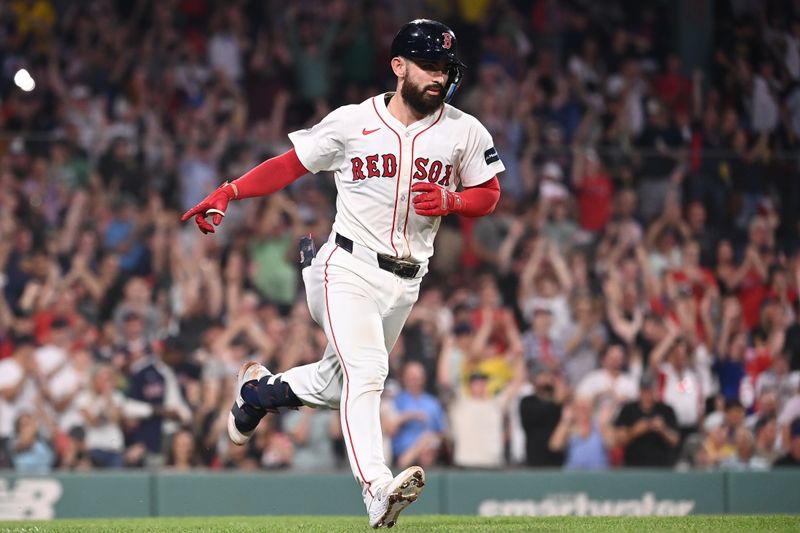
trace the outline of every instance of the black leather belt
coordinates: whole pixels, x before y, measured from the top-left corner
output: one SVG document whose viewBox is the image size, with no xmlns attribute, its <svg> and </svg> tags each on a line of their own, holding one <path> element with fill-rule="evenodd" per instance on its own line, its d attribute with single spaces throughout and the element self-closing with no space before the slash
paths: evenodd
<svg viewBox="0 0 800 533">
<path fill-rule="evenodd" d="M 384 270 L 390 272 L 399 277 L 406 279 L 412 279 L 416 277 L 420 269 L 420 265 L 382 254 L 376 252 L 378 267 Z M 335 241 L 338 246 L 349 253 L 353 254 L 353 241 L 345 236 L 337 233 L 335 237 Z"/>
</svg>

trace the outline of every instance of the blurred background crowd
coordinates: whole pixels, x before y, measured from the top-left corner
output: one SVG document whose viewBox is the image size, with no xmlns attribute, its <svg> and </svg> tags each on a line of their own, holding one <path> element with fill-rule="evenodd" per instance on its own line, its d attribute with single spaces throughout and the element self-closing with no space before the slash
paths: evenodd
<svg viewBox="0 0 800 533">
<path fill-rule="evenodd" d="M 495 214 L 481 219 L 445 218 L 418 302 L 392 354 L 382 410 L 387 454 L 395 465 L 593 469 L 644 466 L 690 469 L 763 469 L 800 464 L 800 158 L 800 4 L 796 1 L 699 1 L 708 18 L 706 64 L 690 68 L 676 48 L 680 1 L 422 0 L 251 0 L 10 0 L 0 3 L 0 468 L 29 472 L 113 468 L 346 469 L 337 412 L 304 409 L 267 417 L 247 447 L 230 446 L 224 430 L 236 371 L 247 358 L 262 361 L 274 372 L 319 359 L 326 339 L 308 315 L 299 274 L 297 242 L 304 233 L 324 243 L 331 227 L 335 196 L 331 175 L 306 176 L 278 195 L 233 204 L 216 235 L 204 236 L 179 216 L 224 181 L 291 147 L 286 133 L 312 125 L 332 109 L 393 88 L 387 49 L 401 24 L 423 14 L 452 25 L 469 71 L 455 105 L 478 117 L 491 132 L 507 171 L 499 178 L 504 192 Z"/>
</svg>

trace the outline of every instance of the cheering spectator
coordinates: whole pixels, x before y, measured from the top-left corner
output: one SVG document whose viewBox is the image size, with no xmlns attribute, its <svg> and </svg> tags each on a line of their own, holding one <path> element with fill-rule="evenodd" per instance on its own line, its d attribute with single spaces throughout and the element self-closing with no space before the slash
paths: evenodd
<svg viewBox="0 0 800 533">
<path fill-rule="evenodd" d="M 737 288 L 737 295 L 742 306 L 743 318 L 748 329 L 752 329 L 759 323 L 761 303 L 766 296 L 767 290 L 766 285 L 773 238 L 767 221 L 762 217 L 754 217 L 749 225 L 748 240 L 744 260 L 741 266 L 742 272 Z"/>
<path fill-rule="evenodd" d="M 755 445 L 753 435 L 746 429 L 741 429 L 736 432 L 735 439 L 735 455 L 731 456 L 720 464 L 720 468 L 724 470 L 742 471 L 747 470 L 759 470 L 761 471 L 769 469 L 771 465 L 755 454 Z"/>
<path fill-rule="evenodd" d="M 707 214 L 705 205 L 701 201 L 693 200 L 688 203 L 686 210 L 686 221 L 689 232 L 690 239 L 697 242 L 700 251 L 699 262 L 701 266 L 709 270 L 714 264 L 714 255 L 716 251 L 716 246 L 720 239 L 719 233 L 714 226 L 710 226 L 707 222 Z"/>
<path fill-rule="evenodd" d="M 458 394 L 450 406 L 448 412 L 454 448 L 453 455 L 453 464 L 463 467 L 495 468 L 503 466 L 504 418 L 525 376 L 522 356 L 517 353 L 513 371 L 514 377 L 511 382 L 495 394 L 490 394 L 488 375 L 477 372 L 470 375 L 468 388 L 465 394 Z"/>
<path fill-rule="evenodd" d="M 520 350 L 520 336 L 515 316 L 511 308 L 503 304 L 501 295 L 496 280 L 489 276 L 485 276 L 480 279 L 479 290 L 479 307 L 472 310 L 472 324 L 478 331 L 477 337 L 484 338 L 485 347 L 481 345 L 477 350 L 482 351 L 486 348 L 493 354 L 502 355 Z M 440 322 L 440 317 L 436 317 L 435 322 Z M 482 330 L 485 334 L 481 334 Z"/>
<path fill-rule="evenodd" d="M 17 433 L 15 429 L 19 416 L 27 409 L 31 409 L 36 396 L 35 377 L 38 371 L 34 357 L 34 346 L 32 337 L 18 337 L 16 341 L 16 348 L 11 357 L 0 360 L 0 458 L 2 466 L 10 467 L 10 459 L 4 456 L 9 444 Z"/>
<path fill-rule="evenodd" d="M 150 344 L 157 336 L 162 326 L 163 318 L 161 311 L 153 305 L 153 291 L 147 280 L 141 277 L 132 277 L 125 283 L 123 298 L 114 311 L 114 322 L 116 326 L 120 344 L 128 349 L 133 350 L 132 345 L 137 346 L 139 350 L 151 350 Z"/>
<path fill-rule="evenodd" d="M 492 396 L 497 393 L 507 385 L 513 378 L 513 365 L 521 352 L 517 329 L 513 316 L 510 312 L 499 312 L 484 308 L 481 313 L 481 323 L 471 343 L 469 357 L 461 364 L 462 390 L 468 387 L 467 378 L 473 373 L 481 373 L 486 374 L 489 380 L 489 392 Z M 496 339 L 498 331 L 504 336 L 500 338 L 509 339 L 509 343 L 492 342 L 492 334 Z"/>
<path fill-rule="evenodd" d="M 75 402 L 82 416 L 82 426 L 85 432 L 86 446 L 93 465 L 100 468 L 121 468 L 124 464 L 123 457 L 125 444 L 122 428 L 122 417 L 125 400 L 125 396 L 114 388 L 114 372 L 111 366 L 97 366 L 91 381 L 91 386 L 79 394 Z"/>
<path fill-rule="evenodd" d="M 266 207 L 257 222 L 248 246 L 249 254 L 253 261 L 251 281 L 263 297 L 273 303 L 289 306 L 295 301 L 298 271 L 293 264 L 295 253 L 295 245 L 301 233 L 298 206 L 282 193 L 270 196 Z"/>
<path fill-rule="evenodd" d="M 598 155 L 594 150 L 588 149 L 576 155 L 575 162 L 573 166 L 572 183 L 577 192 L 577 199 L 580 216 L 579 221 L 581 228 L 596 234 L 600 234 L 610 219 L 610 207 L 612 203 L 613 191 L 613 184 Z"/>
<path fill-rule="evenodd" d="M 21 474 L 45 474 L 49 472 L 54 462 L 54 454 L 49 445 L 42 436 L 36 413 L 24 412 L 17 417 L 15 424 L 15 432 L 16 436 L 10 444 L 12 452 L 12 458 L 14 469 Z"/>
<path fill-rule="evenodd" d="M 68 432 L 59 434 L 54 441 L 57 456 L 55 468 L 62 470 L 67 470 L 80 471 L 91 470 L 93 466 L 86 444 L 86 433 L 82 426 L 74 426 Z"/>
<path fill-rule="evenodd" d="M 194 437 L 190 431 L 186 429 L 180 429 L 172 435 L 166 460 L 166 466 L 177 471 L 187 471 L 199 465 L 197 460 L 195 443 Z"/>
<path fill-rule="evenodd" d="M 628 373 L 624 372 L 625 358 L 626 354 L 624 348 L 617 344 L 608 344 L 604 350 L 600 368 L 589 373 L 581 380 L 576 388 L 576 394 L 580 397 L 595 399 L 599 397 L 610 400 L 616 404 L 628 401 L 637 397 L 638 391 L 634 380 Z"/>
<path fill-rule="evenodd" d="M 640 268 L 633 259 L 626 259 L 617 272 L 615 268 L 609 272 L 603 287 L 606 303 L 606 315 L 609 327 L 610 343 L 629 347 L 634 343 L 643 325 L 645 313 L 645 308 L 641 301 L 643 296 L 641 292 L 638 273 Z M 609 257 L 609 262 L 613 264 L 614 259 Z M 615 251 L 611 254 L 622 253 Z M 628 279 L 623 280 L 623 276 Z"/>
<path fill-rule="evenodd" d="M 614 431 L 610 421 L 613 413 L 613 405 L 607 402 L 600 405 L 598 414 L 594 415 L 595 401 L 590 397 L 579 397 L 563 407 L 560 421 L 549 440 L 549 449 L 553 452 L 563 452 L 565 455 L 564 470 L 604 470 L 609 468 L 609 452 L 615 443 Z"/>
<path fill-rule="evenodd" d="M 705 398 L 699 375 L 691 365 L 689 342 L 683 337 L 679 336 L 677 327 L 671 326 L 671 334 L 665 337 L 659 345 L 653 352 L 650 363 L 652 369 L 658 372 L 662 382 L 661 389 L 661 400 L 674 410 L 680 430 L 682 441 L 688 435 L 697 431 L 701 423 L 704 412 Z"/>
<path fill-rule="evenodd" d="M 567 341 L 564 346 L 565 354 L 563 369 L 569 383 L 575 385 L 585 376 L 596 368 L 600 352 L 607 341 L 607 332 L 601 321 L 600 314 L 596 308 L 595 302 L 587 295 L 580 295 L 575 300 L 572 307 L 573 311 L 572 321 L 565 332 L 565 337 Z"/>
<path fill-rule="evenodd" d="M 186 405 L 174 372 L 155 355 L 133 354 L 133 359 L 130 364 L 130 381 L 127 395 L 129 399 L 149 404 L 151 408 L 150 415 L 139 419 L 135 422 L 131 431 L 131 441 L 136 445 L 144 465 L 163 463 L 163 452 L 164 438 L 169 436 L 177 430 L 176 422 L 188 423 L 192 415 Z"/>
<path fill-rule="evenodd" d="M 723 462 L 734 456 L 735 452 L 735 447 L 729 442 L 727 429 L 724 425 L 722 419 L 709 419 L 708 423 L 704 424 L 705 433 L 705 437 L 695 459 L 696 466 L 711 468 L 716 468 Z"/>
<path fill-rule="evenodd" d="M 617 428 L 617 443 L 624 448 L 624 461 L 626 466 L 645 467 L 669 467 L 674 464 L 680 439 L 676 417 L 672 408 L 658 400 L 658 382 L 656 374 L 648 371 L 641 376 L 638 400 L 624 405 L 617 417 L 615 424 Z"/>
<path fill-rule="evenodd" d="M 534 389 L 533 394 L 523 398 L 520 403 L 520 419 L 525 432 L 526 440 L 526 465 L 536 467 L 548 467 L 561 466 L 564 459 L 563 451 L 552 451 L 549 446 L 550 439 L 561 419 L 561 406 L 566 389 L 565 385 L 555 372 L 544 366 L 534 365 L 531 370 Z"/>
<path fill-rule="evenodd" d="M 780 410 L 777 421 L 779 429 L 779 434 L 783 443 L 789 442 L 792 421 L 800 417 L 800 386 L 794 391 L 794 395 L 784 403 Z"/>
<path fill-rule="evenodd" d="M 466 389 L 468 376 L 463 375 L 476 369 L 474 362 L 480 360 L 476 342 L 476 335 L 471 324 L 467 321 L 454 325 L 452 333 L 443 337 L 441 350 L 437 362 L 437 385 L 440 396 L 445 399 L 450 399 L 461 390 Z"/>
<path fill-rule="evenodd" d="M 774 416 L 766 416 L 761 418 L 756 422 L 754 430 L 755 442 L 755 450 L 754 459 L 759 461 L 769 468 L 780 456 L 780 452 L 776 445 L 777 443 L 777 422 Z"/>
<path fill-rule="evenodd" d="M 395 406 L 398 418 L 392 423 L 396 428 L 392 441 L 394 454 L 398 467 L 405 468 L 412 464 L 431 465 L 436 462 L 441 439 L 446 428 L 444 412 L 440 403 L 435 397 L 425 392 L 426 377 L 424 369 L 420 363 L 412 361 L 406 364 L 402 373 L 403 390 L 395 397 Z"/>
<path fill-rule="evenodd" d="M 779 468 L 788 467 L 800 467 L 800 419 L 796 419 L 791 423 L 789 433 L 790 439 L 788 445 L 788 453 L 775 461 L 774 466 Z"/>
<path fill-rule="evenodd" d="M 532 327 L 522 335 L 522 343 L 526 361 L 530 364 L 543 365 L 554 371 L 559 370 L 564 358 L 564 346 L 559 337 L 552 335 L 552 311 L 548 308 L 543 306 L 533 309 Z"/>
<path fill-rule="evenodd" d="M 552 321 L 548 326 L 547 335 L 560 338 L 561 333 L 569 322 L 569 312 L 567 296 L 571 291 L 572 281 L 568 267 L 557 246 L 550 240 L 543 238 L 536 240 L 533 251 L 520 277 L 518 297 L 519 307 L 526 318 L 534 323 L 534 333 L 538 336 L 543 335 L 544 331 L 536 332 L 536 310 L 545 310 L 550 313 Z M 548 357 L 561 357 L 557 354 L 552 354 Z"/>
<path fill-rule="evenodd" d="M 680 156 L 680 150 L 684 143 L 681 133 L 670 119 L 668 111 L 660 101 L 652 99 L 647 103 L 647 124 L 635 142 L 645 155 L 640 161 L 640 169 L 641 179 L 638 193 L 640 201 L 639 206 L 641 216 L 645 220 L 650 220 L 661 211 L 664 201 L 672 187 L 673 174 L 680 171 L 678 164 Z M 626 64 L 631 69 L 632 61 Z"/>
<path fill-rule="evenodd" d="M 743 379 L 745 379 L 745 358 L 748 347 L 748 341 L 747 334 L 737 328 L 736 324 L 741 322 L 741 308 L 737 298 L 731 297 L 723 299 L 722 312 L 722 323 L 717 344 L 717 356 L 713 364 L 712 369 L 718 381 L 721 394 L 727 399 L 738 399 Z"/>
<path fill-rule="evenodd" d="M 53 409 L 55 419 L 61 430 L 67 431 L 72 427 L 81 425 L 82 419 L 77 402 L 77 398 L 90 382 L 92 366 L 92 355 L 87 350 L 75 349 L 70 352 L 62 367 L 54 373 L 42 391 Z"/>
<path fill-rule="evenodd" d="M 756 398 L 752 411 L 747 417 L 745 423 L 750 430 L 754 429 L 758 421 L 763 418 L 767 419 L 771 418 L 775 419 L 779 414 L 777 396 L 773 390 L 764 388 Z"/>
<path fill-rule="evenodd" d="M 756 397 L 760 398 L 763 391 L 773 391 L 776 395 L 776 401 L 777 405 L 784 405 L 800 386 L 800 371 L 790 371 L 788 355 L 784 353 L 773 357 L 772 367 L 759 374 L 755 382 L 755 391 Z"/>
</svg>

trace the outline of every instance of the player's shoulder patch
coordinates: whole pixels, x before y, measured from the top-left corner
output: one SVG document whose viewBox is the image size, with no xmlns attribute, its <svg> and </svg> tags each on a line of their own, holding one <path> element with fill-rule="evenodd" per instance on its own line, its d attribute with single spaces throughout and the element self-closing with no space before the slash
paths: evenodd
<svg viewBox="0 0 800 533">
<path fill-rule="evenodd" d="M 500 160 L 499 155 L 496 150 L 494 146 L 492 146 L 484 152 L 484 158 L 487 165 L 489 165 Z"/>
</svg>

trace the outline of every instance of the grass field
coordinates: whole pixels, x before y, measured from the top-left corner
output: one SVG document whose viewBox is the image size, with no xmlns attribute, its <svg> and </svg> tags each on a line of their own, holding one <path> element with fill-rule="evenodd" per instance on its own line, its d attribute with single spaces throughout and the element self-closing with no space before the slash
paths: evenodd
<svg viewBox="0 0 800 533">
<path fill-rule="evenodd" d="M 725 516 L 651 517 L 551 517 L 543 518 L 521 517 L 488 518 L 472 516 L 403 516 L 392 532 L 459 532 L 463 531 L 482 532 L 531 531 L 574 532 L 588 533 L 599 532 L 650 532 L 661 531 L 676 532 L 703 531 L 736 532 L 800 532 L 800 516 L 740 516 L 729 515 Z M 340 517 L 300 516 L 270 517 L 206 517 L 172 518 L 57 520 L 45 522 L 0 522 L 0 533 L 83 532 L 113 533 L 122 532 L 281 532 L 326 533 L 370 531 L 365 517 Z"/>
</svg>

